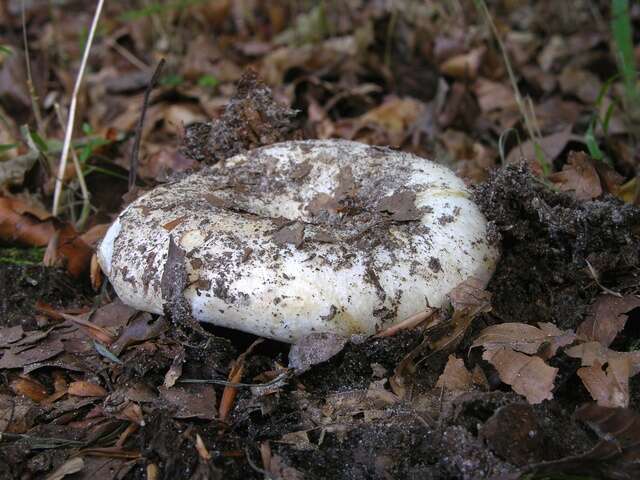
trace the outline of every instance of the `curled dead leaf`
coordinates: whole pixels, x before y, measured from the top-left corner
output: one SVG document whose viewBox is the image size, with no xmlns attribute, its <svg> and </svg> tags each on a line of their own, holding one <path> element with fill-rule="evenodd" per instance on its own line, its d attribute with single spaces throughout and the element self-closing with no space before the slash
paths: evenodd
<svg viewBox="0 0 640 480">
<path fill-rule="evenodd" d="M 536 404 L 553 398 L 554 381 L 559 369 L 548 366 L 540 357 L 524 354 L 505 347 L 500 347 L 493 350 L 486 350 L 483 354 L 483 359 L 489 361 L 497 370 L 501 380 L 512 387 L 515 392 L 524 396 L 530 404 Z"/>
<path fill-rule="evenodd" d="M 628 318 L 628 312 L 636 308 L 640 308 L 640 298 L 633 295 L 629 295 L 622 297 L 611 295 L 600 295 L 591 307 L 586 319 L 577 329 L 578 334 L 588 340 L 595 340 L 607 347 L 613 342 L 616 337 L 624 328 Z"/>
<path fill-rule="evenodd" d="M 85 381 L 76 381 L 70 383 L 67 390 L 68 394 L 83 397 L 102 397 L 106 396 L 108 392 L 101 386 L 94 383 L 89 382 Z"/>
<path fill-rule="evenodd" d="M 560 330 L 552 323 L 539 323 L 539 328 L 528 324 L 507 322 L 488 327 L 482 331 L 473 343 L 472 348 L 482 346 L 489 350 L 505 347 L 530 355 L 541 354 L 546 358 L 553 357 L 559 348 L 570 344 L 574 341 L 576 336 L 574 332 Z"/>
</svg>

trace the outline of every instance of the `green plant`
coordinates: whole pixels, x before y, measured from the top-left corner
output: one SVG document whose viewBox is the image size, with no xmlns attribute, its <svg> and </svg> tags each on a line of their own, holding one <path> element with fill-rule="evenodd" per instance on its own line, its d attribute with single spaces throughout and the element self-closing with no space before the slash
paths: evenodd
<svg viewBox="0 0 640 480">
<path fill-rule="evenodd" d="M 208 74 L 203 74 L 198 80 L 198 84 L 200 87 L 209 88 L 215 88 L 220 83 L 218 79 L 212 75 Z"/>
<path fill-rule="evenodd" d="M 625 106 L 628 114 L 635 120 L 640 119 L 640 90 L 637 85 L 638 73 L 635 61 L 631 21 L 629 11 L 629 0 L 612 0 L 612 16 L 611 25 L 620 74 L 623 80 L 625 95 Z"/>
<path fill-rule="evenodd" d="M 163 76 L 159 81 L 160 84 L 167 87 L 176 87 L 180 85 L 184 82 L 184 79 L 180 74 L 171 73 Z"/>
<path fill-rule="evenodd" d="M 0 45 L 0 53 L 8 55 L 11 55 L 13 52 L 13 50 L 9 47 L 5 45 Z"/>
<path fill-rule="evenodd" d="M 205 3 L 208 0 L 175 0 L 177 1 L 163 2 L 153 2 L 140 9 L 129 10 L 120 15 L 118 19 L 122 21 L 133 21 L 148 17 L 165 13 L 171 11 L 178 11 L 194 5 Z"/>
</svg>

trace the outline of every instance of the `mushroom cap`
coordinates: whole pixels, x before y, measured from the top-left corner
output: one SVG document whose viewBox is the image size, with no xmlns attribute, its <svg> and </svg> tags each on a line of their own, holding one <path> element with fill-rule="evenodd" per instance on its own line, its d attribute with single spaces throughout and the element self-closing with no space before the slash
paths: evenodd
<svg viewBox="0 0 640 480">
<path fill-rule="evenodd" d="M 458 284 L 472 276 L 486 285 L 493 271 L 500 252 L 487 240 L 487 223 L 462 181 L 447 168 L 412 154 L 341 140 L 309 140 L 275 144 L 232 157 L 220 165 L 205 168 L 178 181 L 159 186 L 130 204 L 110 227 L 98 250 L 98 260 L 122 301 L 141 310 L 162 314 L 163 302 L 160 285 L 171 239 L 184 250 L 189 283 L 184 292 L 196 319 L 291 343 L 313 332 L 328 332 L 347 335 L 374 333 L 429 307 L 440 307 L 448 293 Z"/>
</svg>

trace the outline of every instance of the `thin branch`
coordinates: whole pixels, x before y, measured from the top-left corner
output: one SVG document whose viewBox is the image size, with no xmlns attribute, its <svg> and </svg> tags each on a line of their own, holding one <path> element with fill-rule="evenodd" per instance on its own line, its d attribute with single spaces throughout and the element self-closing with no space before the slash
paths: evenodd
<svg viewBox="0 0 640 480">
<path fill-rule="evenodd" d="M 130 163 L 128 187 L 130 191 L 134 187 L 136 180 L 139 161 L 139 151 L 143 127 L 151 92 L 157 83 L 165 61 L 163 57 L 158 64 L 149 82 L 145 91 L 144 96 L 141 114 L 136 129 L 135 136 L 131 154 Z"/>
<path fill-rule="evenodd" d="M 83 204 L 82 210 L 76 226 L 78 230 L 82 230 L 90 212 L 90 194 L 88 190 L 83 172 L 75 150 L 71 148 L 71 155 L 82 194 Z M 58 120 L 66 134 L 65 124 L 59 104 L 56 102 L 54 106 Z"/>
<path fill-rule="evenodd" d="M 71 99 L 67 121 L 67 126 L 59 165 L 58 174 L 56 179 L 53 204 L 52 212 L 54 216 L 57 216 L 59 209 L 59 205 L 62 188 L 62 181 L 71 145 L 77 104 L 77 99 L 88 59 L 89 54 L 101 12 L 104 4 L 104 0 L 98 0 L 98 2 L 85 47 L 82 60 L 76 79 Z"/>
<path fill-rule="evenodd" d="M 38 101 L 39 100 L 34 86 L 31 67 L 31 63 L 26 24 L 25 4 L 25 0 L 21 0 L 21 16 L 25 57 L 27 80 L 27 84 L 36 123 L 38 133 L 42 135 L 44 133 L 42 117 Z"/>
</svg>

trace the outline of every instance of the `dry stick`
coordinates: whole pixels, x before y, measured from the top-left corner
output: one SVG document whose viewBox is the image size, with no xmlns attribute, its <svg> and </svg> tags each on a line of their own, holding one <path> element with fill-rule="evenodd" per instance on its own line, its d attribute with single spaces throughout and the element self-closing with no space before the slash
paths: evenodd
<svg viewBox="0 0 640 480">
<path fill-rule="evenodd" d="M 135 184 L 139 162 L 139 151 L 143 127 L 150 95 L 158 80 L 165 62 L 165 58 L 162 58 L 156 67 L 156 68 L 145 91 L 144 96 L 141 114 L 136 129 L 134 143 L 132 149 L 130 161 L 129 180 L 128 187 L 130 192 Z"/>
<path fill-rule="evenodd" d="M 44 134 L 42 117 L 39 106 L 37 94 L 35 90 L 30 63 L 30 53 L 28 43 L 26 24 L 25 4 L 25 0 L 22 0 L 21 5 L 21 16 L 23 35 L 23 42 L 24 46 L 28 89 L 36 123 L 38 133 L 41 135 Z"/>
<path fill-rule="evenodd" d="M 71 153 L 74 166 L 82 194 L 83 206 L 80 216 L 76 224 L 77 230 L 82 230 L 90 212 L 90 194 L 86 184 L 85 178 L 80 165 L 76 152 L 72 148 Z M 54 106 L 58 120 L 66 135 L 65 125 L 59 104 L 56 102 Z"/>
<path fill-rule="evenodd" d="M 89 54 L 101 12 L 104 4 L 104 0 L 98 0 L 98 1 L 83 54 L 83 56 L 72 94 L 64 140 L 55 186 L 52 213 L 56 217 L 58 213 L 62 187 L 63 175 L 65 170 L 73 133 L 77 103 L 77 99 L 88 59 Z"/>
</svg>

